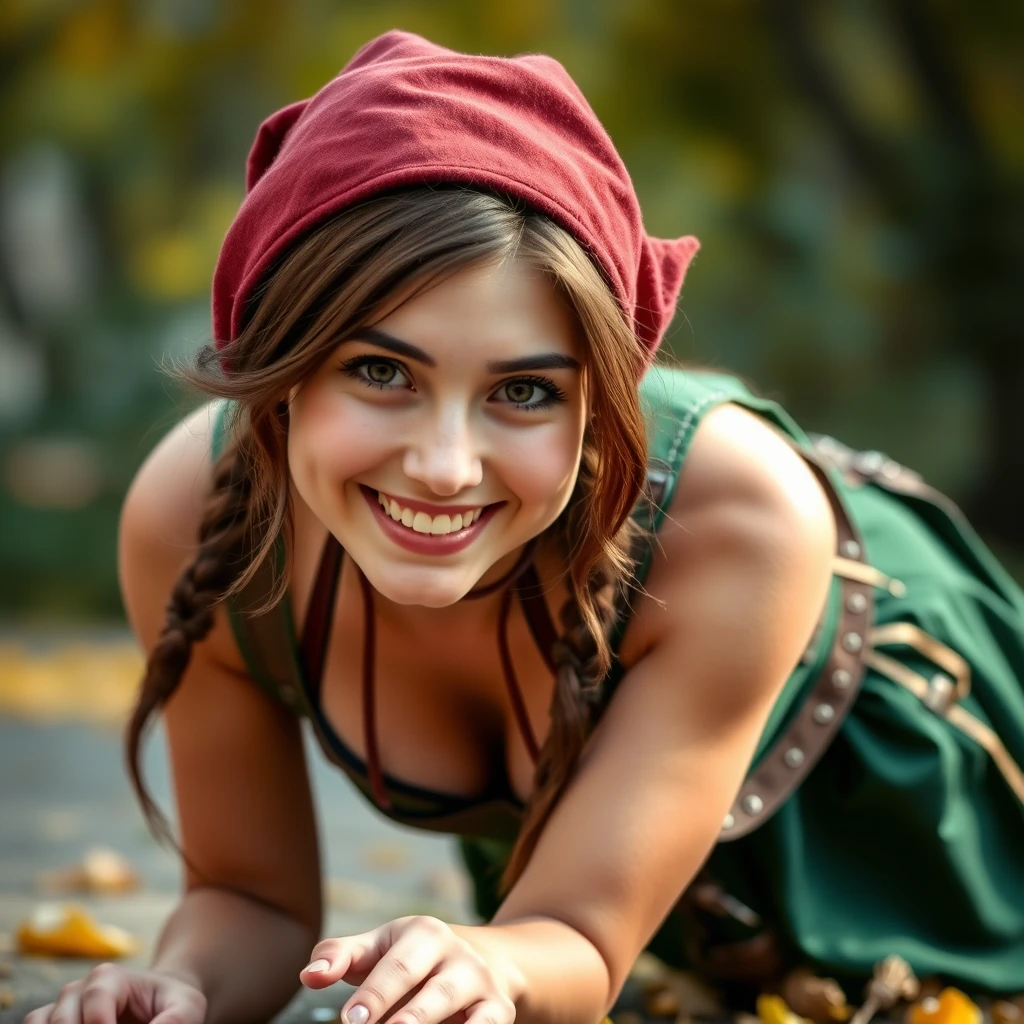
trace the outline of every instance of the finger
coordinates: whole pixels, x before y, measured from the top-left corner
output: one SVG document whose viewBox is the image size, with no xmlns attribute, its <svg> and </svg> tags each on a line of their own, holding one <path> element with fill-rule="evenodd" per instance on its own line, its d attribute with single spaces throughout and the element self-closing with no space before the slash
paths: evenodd
<svg viewBox="0 0 1024 1024">
<path fill-rule="evenodd" d="M 488 993 L 489 986 L 479 971 L 465 965 L 459 965 L 439 972 L 430 977 L 404 1007 L 394 1013 L 387 1024 L 440 1024 L 481 1001 Z"/>
<path fill-rule="evenodd" d="M 205 1019 L 205 1008 L 199 1010 L 186 1006 L 179 1005 L 168 1007 L 151 1020 L 150 1024 L 202 1024 Z"/>
<path fill-rule="evenodd" d="M 61 990 L 50 1016 L 50 1021 L 59 1021 L 59 1024 L 81 1024 L 80 1007 L 80 982 L 75 982 L 64 986 Z"/>
<path fill-rule="evenodd" d="M 207 1000 L 204 994 L 195 988 L 184 985 L 162 990 L 157 1000 L 155 1009 L 159 1011 L 149 1024 L 203 1024 L 206 1018 Z"/>
<path fill-rule="evenodd" d="M 31 1012 L 23 1018 L 22 1024 L 47 1024 L 50 1019 L 50 1015 L 56 1004 L 50 1003 Z"/>
<path fill-rule="evenodd" d="M 323 940 L 314 947 L 309 963 L 300 973 L 301 983 L 307 987 L 317 989 L 326 987 L 342 979 L 358 985 L 369 973 L 390 946 L 390 935 L 389 926 L 383 926 L 371 931 L 347 937 Z"/>
<path fill-rule="evenodd" d="M 449 952 L 446 937 L 439 928 L 417 927 L 404 934 L 385 954 L 348 1000 L 342 1012 L 342 1020 L 349 1024 L 374 1024 L 391 1011 L 437 969 Z"/>
<path fill-rule="evenodd" d="M 81 1008 L 82 1024 L 116 1024 L 119 1012 L 123 1009 L 126 999 L 126 980 L 122 972 L 112 964 L 103 964 L 98 966 L 91 972 L 83 986 L 81 993 Z"/>
<path fill-rule="evenodd" d="M 512 1024 L 516 1016 L 516 1008 L 512 1000 L 502 997 L 495 996 L 478 1003 L 472 1007 L 466 1017 L 465 1024 Z"/>
</svg>

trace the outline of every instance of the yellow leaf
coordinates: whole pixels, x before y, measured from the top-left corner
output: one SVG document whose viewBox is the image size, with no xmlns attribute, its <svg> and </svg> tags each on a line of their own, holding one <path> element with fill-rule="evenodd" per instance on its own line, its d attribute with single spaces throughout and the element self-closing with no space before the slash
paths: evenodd
<svg viewBox="0 0 1024 1024">
<path fill-rule="evenodd" d="M 18 949 L 22 954 L 100 959 L 118 958 L 134 954 L 139 946 L 137 940 L 124 930 L 112 925 L 101 925 L 94 921 L 83 907 L 75 905 L 42 904 L 31 917 L 20 925 L 16 934 Z"/>
<path fill-rule="evenodd" d="M 760 995 L 757 1000 L 756 1007 L 758 1016 L 762 1024 L 810 1024 L 805 1019 L 792 1012 L 786 1003 L 779 995 Z"/>
<path fill-rule="evenodd" d="M 907 1024 L 981 1024 L 982 1018 L 981 1010 L 971 999 L 958 989 L 946 988 L 938 996 L 924 999 L 912 1005 L 907 1016 Z"/>
</svg>

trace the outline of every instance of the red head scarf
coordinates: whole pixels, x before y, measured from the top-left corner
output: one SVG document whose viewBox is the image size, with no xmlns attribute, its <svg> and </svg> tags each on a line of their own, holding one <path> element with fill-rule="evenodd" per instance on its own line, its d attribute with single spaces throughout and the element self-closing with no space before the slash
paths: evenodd
<svg viewBox="0 0 1024 1024">
<path fill-rule="evenodd" d="M 410 33 L 394 30 L 366 44 L 339 74 L 310 99 L 283 108 L 262 123 L 248 159 L 246 197 L 223 242 L 213 281 L 213 331 L 219 346 L 238 335 L 247 298 L 276 259 L 306 231 L 341 209 L 381 191 L 422 183 L 459 183 L 511 194 L 553 219 L 579 239 L 604 273 L 644 348 L 653 355 L 671 319 L 687 265 L 699 246 L 693 236 L 670 241 L 648 237 L 629 175 L 598 119 L 564 68 L 550 56 L 530 55 L 511 58 L 468 55 L 451 51 Z"/>
</svg>

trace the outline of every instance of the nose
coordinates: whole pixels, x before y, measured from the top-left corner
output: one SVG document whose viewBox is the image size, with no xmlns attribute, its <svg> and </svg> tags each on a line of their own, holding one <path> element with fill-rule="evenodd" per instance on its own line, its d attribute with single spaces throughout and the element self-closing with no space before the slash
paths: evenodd
<svg viewBox="0 0 1024 1024">
<path fill-rule="evenodd" d="M 452 496 L 477 485 L 482 481 L 482 462 L 465 409 L 450 408 L 437 410 L 429 422 L 422 422 L 407 446 L 403 461 L 403 471 L 409 478 L 422 483 L 437 495 Z"/>
</svg>

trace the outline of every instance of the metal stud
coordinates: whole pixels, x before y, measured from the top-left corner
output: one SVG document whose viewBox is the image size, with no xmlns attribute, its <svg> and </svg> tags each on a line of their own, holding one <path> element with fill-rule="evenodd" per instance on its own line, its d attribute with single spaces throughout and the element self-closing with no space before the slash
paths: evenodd
<svg viewBox="0 0 1024 1024">
<path fill-rule="evenodd" d="M 843 690 L 849 687 L 852 682 L 852 675 L 847 669 L 837 669 L 832 672 L 831 680 L 834 686 L 839 690 Z"/>
<path fill-rule="evenodd" d="M 799 768 L 805 762 L 805 755 L 803 751 L 796 747 L 788 749 L 785 753 L 784 760 L 787 766 L 794 769 Z"/>
<path fill-rule="evenodd" d="M 815 708 L 813 714 L 814 720 L 820 725 L 826 725 L 832 722 L 835 716 L 835 711 L 832 705 L 826 703 L 822 703 Z"/>
<path fill-rule="evenodd" d="M 733 828 L 735 824 L 735 820 L 734 816 L 730 812 L 724 817 L 722 828 L 727 831 Z"/>
<path fill-rule="evenodd" d="M 742 806 L 745 812 L 751 816 L 755 816 L 761 813 L 764 808 L 763 800 L 755 794 L 750 794 L 742 799 Z"/>
<path fill-rule="evenodd" d="M 857 462 L 857 468 L 866 475 L 873 475 L 879 471 L 886 459 L 885 455 L 878 451 L 868 451 L 861 454 Z"/>
<path fill-rule="evenodd" d="M 926 706 L 936 714 L 944 715 L 957 698 L 956 684 L 949 675 L 939 672 L 931 677 L 928 689 L 923 699 Z"/>
<path fill-rule="evenodd" d="M 851 539 L 843 542 L 840 546 L 841 554 L 845 557 L 851 559 L 855 559 L 859 558 L 861 552 L 861 548 L 858 542 Z"/>
<path fill-rule="evenodd" d="M 858 652 L 863 647 L 863 638 L 857 633 L 851 632 L 844 635 L 842 639 L 842 645 L 845 650 L 852 653 Z"/>
<path fill-rule="evenodd" d="M 861 614 L 867 609 L 867 598 L 862 592 L 856 591 L 847 596 L 846 607 L 848 611 L 854 614 Z"/>
</svg>

